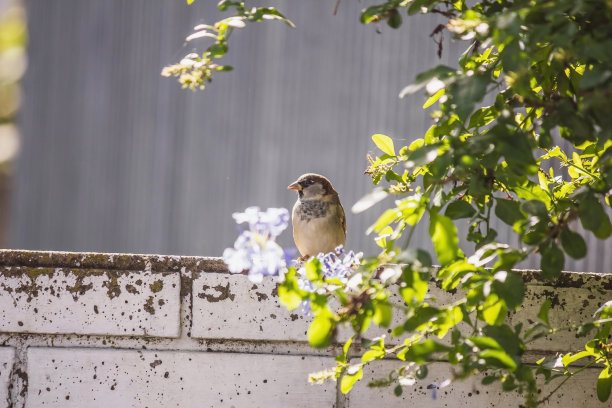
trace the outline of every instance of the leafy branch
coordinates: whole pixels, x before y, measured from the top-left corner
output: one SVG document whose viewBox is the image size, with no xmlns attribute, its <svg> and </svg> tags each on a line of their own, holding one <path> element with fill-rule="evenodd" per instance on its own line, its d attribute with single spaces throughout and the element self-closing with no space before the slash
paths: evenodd
<svg viewBox="0 0 612 408">
<path fill-rule="evenodd" d="M 452 381 L 487 372 L 482 384 L 500 383 L 504 391 L 516 390 L 525 397 L 525 406 L 534 407 L 549 400 L 571 377 L 595 364 L 604 365 L 597 381 L 597 398 L 608 401 L 612 388 L 612 346 L 608 339 L 612 325 L 612 306 L 609 302 L 597 311 L 597 321 L 578 324 L 578 334 L 586 335 L 593 329 L 598 329 L 582 351 L 540 361 L 535 367 L 522 360 L 530 342 L 566 329 L 553 329 L 548 320 L 549 301 L 542 304 L 534 326 L 526 328 L 524 321 L 511 325 L 507 315 L 522 308 L 526 286 L 514 267 L 529 256 L 539 256 L 543 278 L 553 281 L 561 275 L 567 256 L 581 260 L 588 252 L 583 233 L 575 231 L 575 222 L 599 239 L 607 239 L 612 233 L 607 208 L 612 187 L 612 82 L 612 9 L 606 0 L 537 2 L 523 0 L 509 1 L 389 0 L 363 9 L 360 20 L 364 25 L 385 22 L 395 30 L 403 25 L 402 11 L 408 15 L 435 14 L 449 19 L 431 31 L 440 55 L 443 51 L 441 37 L 445 32 L 468 46 L 456 66 L 439 65 L 422 73 L 399 93 L 401 98 L 425 91 L 424 109 L 430 109 L 433 124 L 423 137 L 399 148 L 383 133 L 371 137 L 381 153 L 368 157 L 366 172 L 377 188 L 353 206 L 353 212 L 363 212 L 390 195 L 396 198 L 368 230 L 381 250 L 379 254 L 361 261 L 349 255 L 350 268 L 339 271 L 329 265 L 340 265 L 320 255 L 299 266 L 286 268 L 278 290 L 279 299 L 289 310 L 307 306 L 313 318 L 307 334 L 311 346 L 321 348 L 334 343 L 339 326 L 349 326 L 354 333 L 336 359 L 336 367 L 312 376 L 313 381 L 340 379 L 342 392 L 347 393 L 363 376 L 364 365 L 393 355 L 401 361 L 400 367 L 373 384 L 384 386 L 398 383 L 393 392 L 399 396 L 403 387 L 426 377 L 429 363 L 444 360 L 455 367 Z M 230 69 L 217 61 L 228 52 L 227 41 L 234 29 L 245 27 L 247 22 L 275 19 L 294 25 L 274 8 L 246 8 L 243 1 L 220 1 L 219 10 L 232 9 L 235 15 L 209 26 L 200 25 L 187 40 L 208 39 L 215 41 L 200 55 L 189 55 L 179 63 L 164 69 L 164 76 L 176 75 L 184 88 L 199 89 L 212 79 L 213 72 Z M 426 222 L 434 253 L 409 246 L 416 224 Z M 491 222 L 492 216 L 506 223 L 518 239 L 518 246 L 499 241 Z M 537 400 L 537 375 L 549 381 L 562 375 L 567 377 L 546 397 Z M 459 298 L 454 304 L 440 306 L 430 290 L 430 282 Z M 390 330 L 392 345 L 386 347 L 384 336 L 369 340 L 364 336 L 372 325 Z M 473 249 L 461 250 L 456 222 L 467 222 L 469 232 L 462 238 L 473 245 Z M 358 363 L 351 363 L 349 350 L 354 341 L 365 350 Z M 561 173 L 546 165 L 548 159 L 555 159 L 564 169 Z M 567 368 L 583 358 L 590 361 L 574 372 Z M 566 152 L 555 142 L 560 138 L 573 146 Z M 400 306 L 391 301 L 395 294 L 402 302 Z"/>
<path fill-rule="evenodd" d="M 211 39 L 215 41 L 205 49 L 202 54 L 190 53 L 184 56 L 179 62 L 163 68 L 161 75 L 167 77 L 178 77 L 178 82 L 184 87 L 192 90 L 205 89 L 206 84 L 212 81 L 214 72 L 221 71 L 231 71 L 233 67 L 217 63 L 229 50 L 228 41 L 234 29 L 243 29 L 248 22 L 258 22 L 266 20 L 281 20 L 294 29 L 294 24 L 273 7 L 263 7 L 245 8 L 245 1 L 237 1 L 221 0 L 218 5 L 219 11 L 234 10 L 234 15 L 216 22 L 212 25 L 201 24 L 194 27 L 194 32 L 186 38 L 186 42 L 197 41 L 204 39 Z M 188 5 L 195 0 L 187 0 Z"/>
</svg>

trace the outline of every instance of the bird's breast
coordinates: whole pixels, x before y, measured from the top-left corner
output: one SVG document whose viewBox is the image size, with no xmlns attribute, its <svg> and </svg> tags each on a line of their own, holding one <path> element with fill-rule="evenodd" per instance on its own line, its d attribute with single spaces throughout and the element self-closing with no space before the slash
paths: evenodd
<svg viewBox="0 0 612 408">
<path fill-rule="evenodd" d="M 333 209 L 333 203 L 322 201 L 298 201 L 293 208 L 292 220 L 293 228 L 293 234 L 297 249 L 304 256 L 309 255 L 314 256 L 321 252 L 325 253 L 333 251 L 339 245 L 344 245 L 345 241 L 345 234 L 343 225 L 339 216 Z"/>
</svg>

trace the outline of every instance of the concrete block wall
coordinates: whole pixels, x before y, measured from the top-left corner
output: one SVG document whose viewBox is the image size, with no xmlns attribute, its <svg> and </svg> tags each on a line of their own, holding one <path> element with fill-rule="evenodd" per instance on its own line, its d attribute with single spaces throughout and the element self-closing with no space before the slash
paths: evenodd
<svg viewBox="0 0 612 408">
<path fill-rule="evenodd" d="M 517 407 L 523 402 L 519 395 L 503 393 L 495 386 L 481 386 L 478 378 L 456 383 L 442 389 L 435 388 L 451 375 L 447 364 L 439 363 L 432 366 L 428 378 L 412 387 L 405 387 L 402 397 L 395 397 L 390 389 L 371 389 L 366 386 L 367 380 L 385 375 L 398 362 L 388 359 L 368 368 L 365 379 L 346 397 L 340 394 L 334 382 L 311 386 L 307 380 L 309 373 L 332 367 L 339 345 L 323 350 L 313 350 L 305 343 L 308 319 L 299 312 L 289 312 L 277 303 L 274 282 L 253 285 L 244 275 L 230 275 L 219 258 L 110 254 L 41 252 L 0 250 L 0 407 L 326 407 L 417 406 L 440 407 Z M 528 286 L 525 310 L 511 317 L 518 322 L 526 313 L 535 314 L 543 297 L 552 299 L 551 323 L 567 325 L 589 316 L 605 301 L 612 299 L 612 275 L 566 273 L 555 288 L 539 279 L 537 273 L 525 271 L 523 275 Z M 553 398 L 550 406 L 601 407 L 595 396 L 596 369 L 586 369 L 564 393 Z M 568 333 L 535 343 L 525 357 L 534 362 L 542 356 L 579 348 L 582 340 Z"/>
</svg>

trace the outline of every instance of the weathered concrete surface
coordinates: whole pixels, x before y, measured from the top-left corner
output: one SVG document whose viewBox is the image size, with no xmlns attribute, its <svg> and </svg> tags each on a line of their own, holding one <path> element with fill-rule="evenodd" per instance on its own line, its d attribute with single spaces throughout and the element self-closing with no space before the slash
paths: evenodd
<svg viewBox="0 0 612 408">
<path fill-rule="evenodd" d="M 0 331 L 20 333 L 44 333 L 118 335 L 140 335 L 170 337 L 178 337 L 180 321 L 180 273 L 161 273 L 148 271 L 114 271 L 95 269 L 52 268 L 30 267 L 5 267 L 0 269 Z"/>
<path fill-rule="evenodd" d="M 335 407 L 336 393 L 334 384 L 312 385 L 307 383 L 308 373 L 321 370 L 334 364 L 332 358 L 223 353 L 204 353 L 85 349 L 31 348 L 28 353 L 29 390 L 26 407 L 44 407 L 106 408 L 110 406 L 121 407 L 179 407 L 183 408 L 226 407 Z"/>
<path fill-rule="evenodd" d="M 255 286 L 243 275 L 230 275 L 219 258 L 157 256 L 157 255 L 57 253 L 57 252 L 0 251 L 0 402 L 4 391 L 15 408 L 26 406 L 301 406 L 289 403 L 282 391 L 297 394 L 302 406 L 333 406 L 335 403 L 339 408 L 371 405 L 394 406 L 403 400 L 393 396 L 391 390 L 369 390 L 365 381 L 358 383 L 350 395 L 349 406 L 342 397 L 336 397 L 336 383 L 327 383 L 323 388 L 326 392 L 305 383 L 308 373 L 333 366 L 332 357 L 340 348 L 336 345 L 325 350 L 312 350 L 306 343 L 308 320 L 300 311 L 288 312 L 276 300 L 276 284 L 270 280 Z M 550 319 L 553 326 L 565 326 L 589 317 L 604 302 L 612 298 L 612 275 L 566 274 L 554 285 L 540 279 L 537 272 L 521 271 L 527 288 L 525 307 L 512 316 L 513 322 L 534 320 L 541 304 L 547 298 L 551 300 Z M 500 394 L 495 387 L 480 387 L 478 382 L 459 383 L 438 391 L 435 402 L 426 386 L 435 381 L 440 382 L 448 376 L 448 365 L 432 364 L 431 373 L 423 389 L 420 385 L 405 389 L 403 398 L 423 406 L 518 406 L 521 400 L 515 394 Z M 584 344 L 584 339 L 576 339 L 572 332 L 561 332 L 551 339 L 542 339 L 532 345 L 523 358 L 529 363 L 558 351 L 571 351 Z M 574 400 L 594 403 L 595 370 L 586 370 L 581 376 L 586 379 L 571 383 L 570 405 L 563 405 L 565 399 L 557 396 L 552 405 L 572 406 Z M 431 286 L 437 305 L 451 304 L 457 297 Z M 372 369 L 380 374 L 396 363 L 388 360 Z M 365 335 L 371 337 L 388 331 L 375 329 Z M 14 371 L 3 371 L 4 360 Z M 347 335 L 340 329 L 339 340 Z M 290 372 L 287 367 L 299 367 Z"/>
<path fill-rule="evenodd" d="M 193 321 L 191 333 L 193 337 L 204 338 L 307 341 L 306 333 L 310 319 L 302 314 L 300 310 L 290 312 L 278 302 L 276 292 L 277 284 L 271 280 L 266 280 L 259 284 L 253 284 L 243 276 L 215 273 L 200 274 L 193 282 Z"/>
<path fill-rule="evenodd" d="M 15 352 L 14 348 L 10 347 L 0 347 L 0 407 L 6 407 L 10 406 L 9 399 L 9 387 L 12 373 L 14 365 L 15 356 Z"/>
<path fill-rule="evenodd" d="M 370 365 L 364 370 L 363 384 L 353 389 L 349 395 L 349 408 L 371 408 L 374 400 L 379 407 L 422 407 L 435 408 L 439 407 L 468 408 L 496 408 L 523 407 L 524 399 L 517 392 L 503 392 L 499 382 L 488 385 L 482 385 L 481 381 L 484 375 L 478 375 L 465 381 L 460 381 L 444 386 L 444 381 L 452 376 L 449 365 L 438 363 L 429 365 L 429 374 L 425 379 L 417 381 L 414 385 L 404 386 L 402 396 L 396 397 L 392 391 L 396 384 L 387 388 L 368 388 L 365 384 L 374 379 L 387 377 L 390 371 L 399 367 L 401 362 L 384 360 Z M 543 407 L 588 408 L 600 408 L 610 405 L 599 402 L 596 395 L 596 382 L 599 370 L 595 369 L 586 369 L 567 382 L 564 388 L 553 395 Z M 562 379 L 557 380 L 540 388 L 539 399 L 543 399 L 557 386 Z"/>
<path fill-rule="evenodd" d="M 509 325 L 523 322 L 525 330 L 538 321 L 537 315 L 543 302 L 548 299 L 552 302 L 549 312 L 549 320 L 552 327 L 561 329 L 553 335 L 541 338 L 527 345 L 529 350 L 538 351 L 545 351 L 549 353 L 573 351 L 583 348 L 585 343 L 585 338 L 577 337 L 575 329 L 568 329 L 573 325 L 577 325 L 593 319 L 594 312 L 607 301 L 612 299 L 612 275 L 603 275 L 580 273 L 564 273 L 559 281 L 554 283 L 543 280 L 537 271 L 528 271 L 521 270 L 515 271 L 522 276 L 525 283 L 525 299 L 521 309 L 510 314 Z M 431 284 L 429 293 L 434 300 L 430 303 L 440 306 L 452 304 L 460 298 L 460 292 L 450 294 Z M 395 339 L 389 336 L 391 331 L 376 327 L 366 332 L 366 337 L 372 337 L 386 335 L 388 344 L 396 344 L 404 339 Z M 402 315 L 394 314 L 391 327 L 401 324 L 403 320 Z M 396 292 L 392 291 L 391 302 L 402 304 L 402 299 Z M 343 329 L 339 331 L 339 339 L 345 339 L 353 333 Z M 467 332 L 469 328 L 466 324 L 460 323 L 459 328 Z"/>
<path fill-rule="evenodd" d="M 510 322 L 514 324 L 523 321 L 527 328 L 530 323 L 534 322 L 542 304 L 548 298 L 551 302 L 551 308 L 549 312 L 549 320 L 552 327 L 561 329 L 553 335 L 541 338 L 528 345 L 530 350 L 545 350 L 549 352 L 564 352 L 582 349 L 586 341 L 584 337 L 576 337 L 576 329 L 568 329 L 572 326 L 593 320 L 593 314 L 605 302 L 612 299 L 612 290 L 602 285 L 598 286 L 596 281 L 592 281 L 595 285 L 584 284 L 580 287 L 555 287 L 538 283 L 527 282 L 524 302 L 522 309 L 511 315 Z M 579 280 L 579 273 L 574 277 Z"/>
</svg>

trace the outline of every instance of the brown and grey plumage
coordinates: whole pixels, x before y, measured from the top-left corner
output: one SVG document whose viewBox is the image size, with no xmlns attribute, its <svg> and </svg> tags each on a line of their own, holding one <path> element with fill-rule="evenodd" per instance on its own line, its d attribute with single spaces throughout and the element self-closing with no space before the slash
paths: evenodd
<svg viewBox="0 0 612 408">
<path fill-rule="evenodd" d="M 302 257 L 315 256 L 319 253 L 325 253 L 332 252 L 337 246 L 345 244 L 346 236 L 346 223 L 344 211 L 338 195 L 327 178 L 318 174 L 308 173 L 301 176 L 292 184 L 288 188 L 297 192 L 298 198 L 293 208 L 292 215 L 293 233 L 295 244 Z"/>
</svg>

